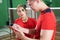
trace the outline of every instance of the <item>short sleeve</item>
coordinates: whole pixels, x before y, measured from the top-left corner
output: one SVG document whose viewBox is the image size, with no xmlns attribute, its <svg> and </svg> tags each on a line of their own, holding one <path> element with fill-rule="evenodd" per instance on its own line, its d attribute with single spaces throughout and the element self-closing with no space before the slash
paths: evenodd
<svg viewBox="0 0 60 40">
<path fill-rule="evenodd" d="M 29 18 L 27 24 L 25 25 L 27 25 L 29 29 L 35 28 L 36 26 L 36 20 L 33 18 Z"/>
<path fill-rule="evenodd" d="M 17 18 L 14 22 L 14 24 L 17 24 L 18 23 L 18 19 Z"/>
<path fill-rule="evenodd" d="M 40 28 L 44 29 L 49 30 L 54 30 L 56 27 L 56 21 L 53 15 L 49 13 L 47 13 L 44 17 L 43 21 L 42 22 L 42 27 Z"/>
</svg>

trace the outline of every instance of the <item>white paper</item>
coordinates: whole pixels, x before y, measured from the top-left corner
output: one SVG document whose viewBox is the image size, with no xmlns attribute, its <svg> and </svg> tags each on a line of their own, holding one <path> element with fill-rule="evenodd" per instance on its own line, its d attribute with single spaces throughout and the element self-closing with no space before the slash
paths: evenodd
<svg viewBox="0 0 60 40">
<path fill-rule="evenodd" d="M 27 33 L 29 33 L 29 29 L 21 27 L 20 25 L 14 24 L 13 27 L 15 29 L 18 31 L 25 33 L 29 34 Z"/>
</svg>

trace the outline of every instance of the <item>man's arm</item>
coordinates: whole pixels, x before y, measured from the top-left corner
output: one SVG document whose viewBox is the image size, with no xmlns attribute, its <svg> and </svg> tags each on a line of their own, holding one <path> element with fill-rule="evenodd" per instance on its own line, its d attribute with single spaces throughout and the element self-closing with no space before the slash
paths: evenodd
<svg viewBox="0 0 60 40">
<path fill-rule="evenodd" d="M 21 40 L 37 40 L 39 39 L 34 39 L 26 37 L 22 31 L 17 31 L 19 30 L 16 26 L 18 25 L 12 25 L 14 26 L 9 26 L 9 28 L 13 30 L 18 37 L 20 37 Z M 16 28 L 17 28 L 17 29 L 16 30 Z"/>
<path fill-rule="evenodd" d="M 43 30 L 42 28 L 40 35 L 41 36 L 40 40 L 51 40 L 54 30 Z"/>
<path fill-rule="evenodd" d="M 38 39 L 34 39 L 26 37 L 23 32 L 15 31 L 14 31 L 16 35 L 17 33 L 18 38 L 19 36 L 21 40 L 40 40 Z"/>
</svg>

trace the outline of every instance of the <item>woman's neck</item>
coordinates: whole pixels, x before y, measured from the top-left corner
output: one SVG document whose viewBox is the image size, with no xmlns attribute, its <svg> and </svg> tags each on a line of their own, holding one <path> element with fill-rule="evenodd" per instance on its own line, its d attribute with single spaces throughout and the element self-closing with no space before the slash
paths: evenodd
<svg viewBox="0 0 60 40">
<path fill-rule="evenodd" d="M 28 17 L 27 16 L 23 18 L 22 19 L 23 22 L 27 22 L 28 21 Z"/>
</svg>

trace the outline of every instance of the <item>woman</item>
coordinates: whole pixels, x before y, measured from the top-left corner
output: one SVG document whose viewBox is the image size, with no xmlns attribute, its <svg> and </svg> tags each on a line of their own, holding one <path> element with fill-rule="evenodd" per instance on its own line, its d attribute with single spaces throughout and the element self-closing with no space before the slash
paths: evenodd
<svg viewBox="0 0 60 40">
<path fill-rule="evenodd" d="M 19 17 L 19 18 L 16 19 L 13 25 L 13 27 L 19 25 L 19 27 L 25 28 L 28 29 L 32 29 L 36 27 L 36 20 L 34 18 L 30 18 L 27 16 L 27 12 L 26 7 L 25 5 L 18 5 L 17 8 L 17 13 Z M 28 37 L 33 38 L 35 36 L 32 34 L 23 33 Z M 16 36 L 17 40 L 21 40 L 19 36 L 18 38 L 16 31 L 13 32 L 15 33 L 17 37 Z M 24 32 L 24 29 L 23 30 Z"/>
</svg>

